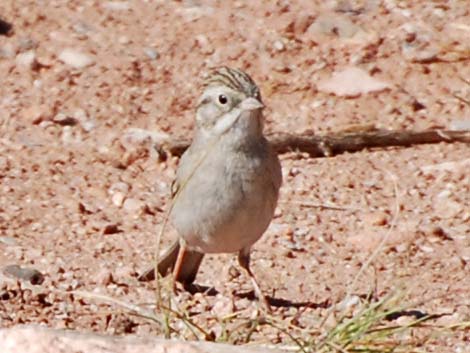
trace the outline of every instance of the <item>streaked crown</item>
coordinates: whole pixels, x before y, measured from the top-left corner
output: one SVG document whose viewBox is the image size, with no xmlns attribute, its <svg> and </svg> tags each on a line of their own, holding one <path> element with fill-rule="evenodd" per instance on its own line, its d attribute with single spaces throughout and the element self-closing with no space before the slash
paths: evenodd
<svg viewBox="0 0 470 353">
<path fill-rule="evenodd" d="M 236 91 L 244 93 L 248 97 L 254 97 L 261 100 L 260 93 L 259 89 L 251 77 L 246 73 L 240 70 L 231 68 L 225 66 L 221 66 L 210 71 L 204 81 L 204 88 L 210 87 L 221 86 L 225 86 L 230 88 Z"/>
</svg>

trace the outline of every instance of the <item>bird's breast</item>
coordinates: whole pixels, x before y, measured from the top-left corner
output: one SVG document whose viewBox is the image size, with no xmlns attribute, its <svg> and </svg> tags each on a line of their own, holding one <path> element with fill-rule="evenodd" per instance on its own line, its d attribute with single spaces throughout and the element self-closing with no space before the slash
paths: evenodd
<svg viewBox="0 0 470 353">
<path fill-rule="evenodd" d="M 188 246 L 205 253 L 235 252 L 245 247 L 250 246 L 259 239 L 271 221 L 277 201 L 278 191 L 273 185 L 272 174 L 269 169 L 269 161 L 263 149 L 258 150 L 229 149 L 215 153 L 209 153 L 193 173 L 174 201 L 174 205 L 171 215 L 172 222 L 180 235 L 186 240 Z"/>
</svg>

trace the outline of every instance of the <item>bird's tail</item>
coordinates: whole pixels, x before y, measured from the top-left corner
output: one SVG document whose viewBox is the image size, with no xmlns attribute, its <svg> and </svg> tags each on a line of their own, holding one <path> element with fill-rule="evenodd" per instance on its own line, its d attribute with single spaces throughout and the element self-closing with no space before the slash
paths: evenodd
<svg viewBox="0 0 470 353">
<path fill-rule="evenodd" d="M 179 282 L 186 284 L 190 284 L 194 282 L 196 276 L 204 255 L 202 253 L 186 249 L 180 271 L 176 280 Z M 161 276 L 165 276 L 172 271 L 175 265 L 180 249 L 179 241 L 177 240 L 168 248 L 165 251 L 159 258 L 158 267 L 157 265 L 158 271 Z M 155 279 L 155 268 L 152 267 L 141 274 L 138 278 L 139 281 L 150 281 Z"/>
</svg>

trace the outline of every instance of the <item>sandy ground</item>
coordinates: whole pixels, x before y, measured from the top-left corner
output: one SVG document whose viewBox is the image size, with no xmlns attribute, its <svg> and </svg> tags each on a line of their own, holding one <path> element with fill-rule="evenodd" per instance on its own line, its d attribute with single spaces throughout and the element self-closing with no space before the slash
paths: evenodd
<svg viewBox="0 0 470 353">
<path fill-rule="evenodd" d="M 201 76 L 208 68 L 222 64 L 246 69 L 259 84 L 266 104 L 267 131 L 331 133 L 363 125 L 389 129 L 451 128 L 470 118 L 470 67 L 469 63 L 470 5 L 464 1 L 250 1 L 50 1 L 2 0 L 0 17 L 13 24 L 13 31 L 0 38 L 0 267 L 13 264 L 33 268 L 45 275 L 39 290 L 31 291 L 0 276 L 0 327 L 29 323 L 114 334 L 162 335 L 158 325 L 96 300 L 56 292 L 74 290 L 103 294 L 131 303 L 153 303 L 155 285 L 139 283 L 135 276 L 151 263 L 157 233 L 161 228 L 169 199 L 169 189 L 179 159 L 172 157 L 162 162 L 145 142 L 135 142 L 136 128 L 148 130 L 159 136 L 191 136 L 195 101 L 200 93 Z M 272 297 L 275 317 L 302 328 L 318 327 L 332 304 L 340 302 L 348 290 L 361 298 L 371 294 L 378 299 L 401 289 L 403 304 L 427 314 L 447 314 L 436 321 L 447 325 L 470 320 L 470 145 L 455 143 L 370 151 L 316 159 L 294 152 L 281 156 L 284 178 L 278 210 L 270 228 L 253 250 L 253 268 L 266 292 Z M 248 319 L 257 308 L 256 302 L 242 295 L 252 289 L 246 277 L 238 273 L 234 255 L 219 255 L 206 258 L 196 282 L 216 288 L 218 295 L 181 293 L 176 299 L 200 323 L 220 339 L 224 329 L 219 317 L 235 312 Z M 354 66 L 388 88 L 371 91 L 360 82 L 351 82 L 360 92 L 346 97 L 321 88 L 335 73 Z M 469 352 L 470 333 L 441 333 L 428 342 L 425 350 L 440 352 Z M 291 344 L 287 336 L 272 327 L 257 328 L 250 339 L 256 343 Z M 356 282 L 352 281 L 383 238 L 387 237 L 383 250 Z M 233 321 L 231 342 L 243 343 Z M 171 241 L 171 229 L 163 238 L 164 245 Z"/>
</svg>

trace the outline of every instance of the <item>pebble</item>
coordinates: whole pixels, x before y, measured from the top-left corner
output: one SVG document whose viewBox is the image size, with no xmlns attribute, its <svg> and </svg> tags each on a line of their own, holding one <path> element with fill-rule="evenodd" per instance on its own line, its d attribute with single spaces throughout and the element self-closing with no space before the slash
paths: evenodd
<svg viewBox="0 0 470 353">
<path fill-rule="evenodd" d="M 36 55 L 34 50 L 30 50 L 25 52 L 18 54 L 16 58 L 16 62 L 17 66 L 33 69 L 37 64 Z"/>
<path fill-rule="evenodd" d="M 131 7 L 129 2 L 127 1 L 109 1 L 102 4 L 105 9 L 116 11 L 126 11 L 130 9 Z"/>
<path fill-rule="evenodd" d="M 11 44 L 10 43 L 6 43 L 6 44 L 0 47 L 0 59 L 10 59 L 14 57 L 15 55 L 15 50 Z"/>
<path fill-rule="evenodd" d="M 147 47 L 143 49 L 145 55 L 152 60 L 155 60 L 159 58 L 160 56 L 160 55 L 156 50 L 152 48 Z"/>
<path fill-rule="evenodd" d="M 384 212 L 379 211 L 375 212 L 372 212 L 364 215 L 363 221 L 366 227 L 373 226 L 386 226 L 388 223 L 389 215 Z"/>
<path fill-rule="evenodd" d="M 348 17 L 344 16 L 333 15 L 329 13 L 321 15 L 311 24 L 307 30 L 308 34 L 313 37 L 320 35 L 335 35 L 341 38 L 349 38 L 353 37 L 357 33 L 363 31 L 360 27 L 352 22 Z"/>
<path fill-rule="evenodd" d="M 355 67 L 349 67 L 337 72 L 333 73 L 332 77 L 319 82 L 317 87 L 320 91 L 346 97 L 352 98 L 360 96 L 361 94 L 365 94 L 384 91 L 391 88 L 390 84 L 375 78 L 362 69 Z"/>
<path fill-rule="evenodd" d="M 74 133 L 71 126 L 64 126 L 62 130 L 62 134 L 61 139 L 64 144 L 66 144 L 75 143 L 80 141 L 80 138 L 74 134 Z"/>
<path fill-rule="evenodd" d="M 355 307 L 356 307 L 361 303 L 361 299 L 356 295 L 352 295 L 352 296 L 346 298 L 338 304 L 337 308 L 341 311 L 349 311 Z"/>
<path fill-rule="evenodd" d="M 192 7 L 178 8 L 175 12 L 179 13 L 185 22 L 192 22 L 197 20 L 203 17 L 210 16 L 214 13 L 214 8 L 213 8 L 209 6 L 190 6 Z"/>
<path fill-rule="evenodd" d="M 158 146 L 169 140 L 169 135 L 165 133 L 158 131 L 151 131 L 143 129 L 135 128 L 129 128 L 124 134 L 121 139 L 121 142 L 126 150 L 128 150 L 141 145 L 145 143 L 150 142 L 154 145 Z"/>
<path fill-rule="evenodd" d="M 94 121 L 90 120 L 86 121 L 81 123 L 81 127 L 87 132 L 89 132 L 93 130 L 96 126 L 96 123 Z"/>
<path fill-rule="evenodd" d="M 101 285 L 106 286 L 111 285 L 109 284 L 114 283 L 114 279 L 112 274 L 109 270 L 105 269 L 103 269 L 96 275 L 95 280 L 96 283 Z"/>
<path fill-rule="evenodd" d="M 0 18 L 0 35 L 9 35 L 12 31 L 13 25 L 10 23 Z"/>
<path fill-rule="evenodd" d="M 4 267 L 2 272 L 6 275 L 13 277 L 18 279 L 27 281 L 34 285 L 41 285 L 44 281 L 44 275 L 36 269 L 30 268 L 22 267 L 18 265 L 9 265 Z"/>
<path fill-rule="evenodd" d="M 114 182 L 108 190 L 108 193 L 111 195 L 115 194 L 116 192 L 120 192 L 124 194 L 126 194 L 128 193 L 130 188 L 129 184 L 128 184 L 124 182 L 116 182 L 115 184 Z"/>
<path fill-rule="evenodd" d="M 68 65 L 76 69 L 81 69 L 94 64 L 94 60 L 90 56 L 79 51 L 74 49 L 69 48 L 64 50 L 59 54 L 58 59 Z"/>
<path fill-rule="evenodd" d="M 304 13 L 299 16 L 297 16 L 289 22 L 285 29 L 285 32 L 294 36 L 295 37 L 299 37 L 306 32 L 311 25 L 314 21 L 316 17 L 312 14 L 308 13 Z"/>
<path fill-rule="evenodd" d="M 79 122 L 74 118 L 72 117 L 62 113 L 58 113 L 57 115 L 53 117 L 52 121 L 62 126 L 74 126 Z"/>
<path fill-rule="evenodd" d="M 274 40 L 273 47 L 276 51 L 281 52 L 285 50 L 285 46 L 283 42 L 279 40 L 276 40 L 275 42 Z"/>
<path fill-rule="evenodd" d="M 88 35 L 88 34 L 92 29 L 88 24 L 81 22 L 77 22 L 79 23 L 74 24 L 72 28 L 79 36 L 80 34 L 80 38 L 85 39 Z"/>
<path fill-rule="evenodd" d="M 210 43 L 208 38 L 207 37 L 207 36 L 200 34 L 202 35 L 197 35 L 195 38 L 196 44 L 200 49 L 202 54 L 210 55 L 211 54 L 214 52 L 214 49 Z"/>
<path fill-rule="evenodd" d="M 0 236 L 0 243 L 4 244 L 8 246 L 14 246 L 18 245 L 18 243 L 16 239 L 12 237 L 6 236 Z"/>
<path fill-rule="evenodd" d="M 452 120 L 450 124 L 450 128 L 451 130 L 464 131 L 470 131 L 470 120 Z"/>
<path fill-rule="evenodd" d="M 88 114 L 82 109 L 77 109 L 73 114 L 73 118 L 78 122 L 79 122 L 81 127 L 87 132 L 89 132 L 95 128 L 96 124 L 96 122 L 88 116 Z"/>
<path fill-rule="evenodd" d="M 25 38 L 21 38 L 18 43 L 18 49 L 21 53 L 22 52 L 33 50 L 38 48 L 38 42 L 29 37 L 23 37 Z"/>
<path fill-rule="evenodd" d="M 125 211 L 129 213 L 132 213 L 137 216 L 140 215 L 141 211 L 144 209 L 145 205 L 143 201 L 133 198 L 129 198 L 124 201 L 124 202 L 122 206 Z"/>
<path fill-rule="evenodd" d="M 126 36 L 122 36 L 118 38 L 118 40 L 119 44 L 126 45 L 130 43 L 130 39 Z"/>
<path fill-rule="evenodd" d="M 228 315 L 232 313 L 234 309 L 234 307 L 232 299 L 224 296 L 220 294 L 216 295 L 216 300 L 214 305 L 212 308 L 211 312 L 217 317 L 223 317 Z"/>
<path fill-rule="evenodd" d="M 105 235 L 115 234 L 121 232 L 121 231 L 119 228 L 118 224 L 107 224 L 103 229 L 102 234 Z"/>
<path fill-rule="evenodd" d="M 439 52 L 439 48 L 436 43 L 435 34 L 419 25 L 412 23 L 407 23 L 402 26 L 403 34 L 403 38 L 401 46 L 401 50 L 404 57 L 408 60 L 414 62 L 426 63 L 436 59 Z"/>
<path fill-rule="evenodd" d="M 125 197 L 125 195 L 121 192 L 117 192 L 112 195 L 112 203 L 117 207 L 121 207 L 123 204 Z"/>
</svg>

